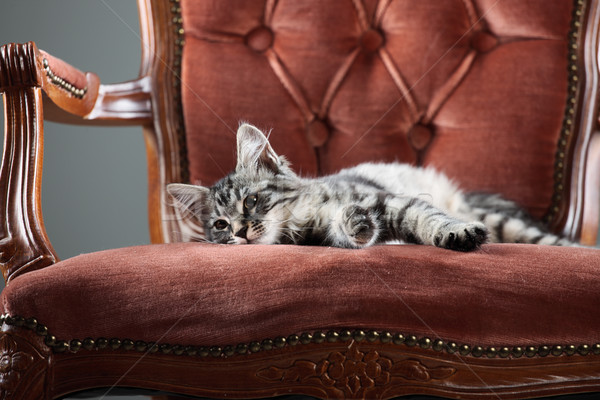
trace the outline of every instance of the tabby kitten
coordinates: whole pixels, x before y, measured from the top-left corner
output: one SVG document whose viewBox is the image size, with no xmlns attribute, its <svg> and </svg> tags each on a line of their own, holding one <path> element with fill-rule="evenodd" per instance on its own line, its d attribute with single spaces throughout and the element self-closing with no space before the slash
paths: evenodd
<svg viewBox="0 0 600 400">
<path fill-rule="evenodd" d="M 487 241 L 560 245 L 575 245 L 567 240 L 550 233 L 513 203 L 496 195 L 465 193 L 442 174 L 435 171 L 397 163 L 385 164 L 367 163 L 343 170 L 333 175 L 312 179 L 300 177 L 293 172 L 285 158 L 276 154 L 261 131 L 248 124 L 242 124 L 237 131 L 237 165 L 235 170 L 210 188 L 183 184 L 170 184 L 167 188 L 183 214 L 190 213 L 203 223 L 205 239 L 211 242 L 234 244 L 285 244 L 321 245 L 348 248 L 363 248 L 374 244 L 395 241 L 429 245 L 460 251 L 472 251 Z"/>
</svg>

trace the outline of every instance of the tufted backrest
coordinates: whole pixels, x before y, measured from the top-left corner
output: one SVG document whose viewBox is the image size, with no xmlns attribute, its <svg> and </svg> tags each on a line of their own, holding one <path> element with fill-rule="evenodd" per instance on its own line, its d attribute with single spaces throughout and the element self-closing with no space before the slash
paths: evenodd
<svg viewBox="0 0 600 400">
<path fill-rule="evenodd" d="M 578 130 L 574 122 L 579 86 L 577 42 L 585 7 L 582 0 L 337 0 L 333 1 L 313 0 L 180 0 L 185 43 L 182 66 L 182 98 L 190 181 L 211 184 L 231 170 L 235 162 L 235 130 L 240 120 L 248 121 L 272 133 L 271 142 L 278 153 L 285 154 L 302 175 L 326 174 L 365 161 L 398 161 L 440 168 L 468 190 L 499 192 L 523 205 L 537 217 L 553 218 L 566 194 L 562 192 L 571 174 L 564 160 L 571 156 Z"/>
</svg>

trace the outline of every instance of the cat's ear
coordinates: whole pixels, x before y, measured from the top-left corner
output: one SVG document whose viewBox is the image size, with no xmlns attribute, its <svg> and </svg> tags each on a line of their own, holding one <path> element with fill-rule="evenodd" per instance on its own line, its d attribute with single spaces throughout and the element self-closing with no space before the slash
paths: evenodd
<svg viewBox="0 0 600 400">
<path fill-rule="evenodd" d="M 239 127 L 237 133 L 237 162 L 236 171 L 247 170 L 256 170 L 262 167 L 277 173 L 282 172 L 281 169 L 287 167 L 287 163 L 284 158 L 280 157 L 275 153 L 264 134 L 258 128 L 246 123 L 242 123 Z"/>
<path fill-rule="evenodd" d="M 206 199 L 209 193 L 209 189 L 205 187 L 194 185 L 176 183 L 167 185 L 167 192 L 172 196 L 175 201 L 175 203 L 183 215 L 190 213 L 195 216 L 199 216 L 201 213 L 206 203 Z"/>
</svg>

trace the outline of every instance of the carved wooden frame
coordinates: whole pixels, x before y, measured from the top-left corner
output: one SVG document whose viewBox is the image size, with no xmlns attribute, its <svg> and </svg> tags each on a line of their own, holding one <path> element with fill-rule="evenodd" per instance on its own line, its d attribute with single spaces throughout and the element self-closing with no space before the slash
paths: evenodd
<svg viewBox="0 0 600 400">
<path fill-rule="evenodd" d="M 474 346 L 458 347 L 417 338 L 398 343 L 379 332 L 372 341 L 369 335 L 353 334 L 332 340 L 327 334 L 313 333 L 298 345 L 265 340 L 242 351 L 217 348 L 205 349 L 203 354 L 178 346 L 149 346 L 124 338 L 62 343 L 31 317 L 3 316 L 0 337 L 0 399 L 54 398 L 74 391 L 101 386 L 118 385 L 162 390 L 191 395 L 221 397 L 271 396 L 294 393 L 326 398 L 386 398 L 410 394 L 426 394 L 462 398 L 518 398 L 600 390 L 600 346 L 538 346 L 506 353 L 505 349 L 484 349 Z M 73 123 L 143 125 L 148 157 L 151 234 L 153 242 L 171 242 L 170 232 L 181 228 L 166 198 L 165 183 L 186 181 L 185 142 L 179 95 L 180 58 L 183 44 L 179 0 L 139 0 L 143 45 L 140 78 L 120 84 L 102 85 L 95 74 L 86 73 L 87 91 L 74 91 L 48 74 L 43 57 L 33 43 L 3 46 L 0 52 L 0 89 L 5 95 L 6 133 L 0 184 L 0 266 L 8 285 L 18 275 L 56 263 L 58 259 L 45 233 L 40 204 L 40 190 L 43 146 L 42 111 L 52 120 Z M 583 70 L 574 111 L 577 141 L 572 144 L 574 169 L 562 184 L 569 190 L 570 207 L 556 212 L 556 227 L 575 237 L 580 235 L 590 242 L 595 240 L 599 204 L 600 136 L 598 132 L 598 47 L 600 8 L 598 0 L 576 0 L 576 4 L 585 5 L 586 23 L 579 28 L 587 38 L 577 53 Z"/>
</svg>

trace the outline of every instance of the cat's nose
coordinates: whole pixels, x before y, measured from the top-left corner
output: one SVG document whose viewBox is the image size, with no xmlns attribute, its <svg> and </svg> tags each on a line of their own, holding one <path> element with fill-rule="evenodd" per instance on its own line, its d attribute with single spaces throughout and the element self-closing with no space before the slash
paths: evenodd
<svg viewBox="0 0 600 400">
<path fill-rule="evenodd" d="M 235 236 L 240 237 L 246 239 L 247 239 L 247 234 L 248 228 L 249 227 L 245 226 L 243 227 L 235 233 Z"/>
</svg>

